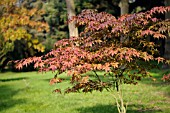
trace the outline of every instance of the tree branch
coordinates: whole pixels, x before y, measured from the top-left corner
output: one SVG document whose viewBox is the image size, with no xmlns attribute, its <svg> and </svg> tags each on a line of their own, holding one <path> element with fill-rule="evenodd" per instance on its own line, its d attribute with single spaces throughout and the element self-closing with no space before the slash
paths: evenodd
<svg viewBox="0 0 170 113">
<path fill-rule="evenodd" d="M 100 83 L 101 81 L 101 80 L 97 73 L 95 73 L 97 72 L 93 70 L 93 72 L 94 72 L 96 76 L 99 81 Z"/>
</svg>

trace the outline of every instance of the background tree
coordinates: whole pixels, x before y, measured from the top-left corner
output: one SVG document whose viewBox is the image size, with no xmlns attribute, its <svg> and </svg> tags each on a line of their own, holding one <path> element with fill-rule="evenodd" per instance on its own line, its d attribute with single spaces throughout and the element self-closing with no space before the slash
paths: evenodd
<svg viewBox="0 0 170 113">
<path fill-rule="evenodd" d="M 75 10 L 74 0 L 66 0 L 67 10 L 68 15 L 68 19 L 70 19 L 74 16 L 76 15 Z M 77 37 L 78 35 L 78 28 L 76 26 L 74 21 L 73 21 L 69 23 L 68 22 L 69 31 L 69 35 L 70 37 L 75 36 Z"/>
<path fill-rule="evenodd" d="M 67 13 L 66 4 L 65 0 L 51 0 L 44 3 L 44 7 L 42 8 L 46 11 L 45 18 L 45 19 L 48 23 L 50 27 L 49 37 L 51 37 L 51 38 L 59 40 L 63 38 L 64 37 L 68 37 L 68 27 L 66 23 L 67 21 Z"/>
<path fill-rule="evenodd" d="M 117 0 L 75 0 L 76 10 L 77 13 L 79 13 L 84 9 L 95 9 L 99 12 L 106 12 L 111 14 L 115 16 L 116 17 L 120 16 L 120 9 L 118 5 L 119 1 Z"/>
<path fill-rule="evenodd" d="M 35 16 L 40 15 L 42 15 L 44 12 L 40 10 L 38 10 L 34 8 L 28 10 L 28 9 L 22 6 L 19 7 L 15 4 L 17 3 L 16 0 L 12 0 L 8 1 L 4 0 L 1 0 L 0 3 L 1 8 L 0 9 L 0 41 L 0 67 L 1 69 L 4 68 L 4 67 L 9 60 L 15 60 L 21 58 L 23 58 L 35 55 L 35 53 L 40 52 L 44 52 L 44 47 L 40 42 L 36 36 L 32 33 L 31 33 L 30 29 L 34 29 L 36 31 L 40 33 L 46 31 L 48 31 L 48 25 L 44 22 L 37 20 L 38 21 L 32 20 Z"/>
</svg>

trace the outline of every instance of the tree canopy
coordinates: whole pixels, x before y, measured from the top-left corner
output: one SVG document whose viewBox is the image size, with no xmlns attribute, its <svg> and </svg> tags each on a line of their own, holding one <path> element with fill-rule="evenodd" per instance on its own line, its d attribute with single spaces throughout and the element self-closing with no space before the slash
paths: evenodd
<svg viewBox="0 0 170 113">
<path fill-rule="evenodd" d="M 22 6 L 18 6 L 16 5 L 17 1 L 15 0 L 1 0 L 0 3 L 1 8 L 0 9 L 0 62 L 0 66 L 3 66 L 6 62 L 4 61 L 15 60 L 12 58 L 14 58 L 10 53 L 14 51 L 15 49 L 15 53 L 19 54 L 22 52 L 24 52 L 25 53 L 21 55 L 25 55 L 24 57 L 20 56 L 18 56 L 18 58 L 20 57 L 22 58 L 30 56 L 33 56 L 37 51 L 42 52 L 44 52 L 44 46 L 40 43 L 38 39 L 32 31 L 42 32 L 44 31 L 48 31 L 48 25 L 44 22 L 39 20 L 35 20 L 34 18 L 35 16 L 44 14 L 44 11 L 36 9 L 36 8 L 27 9 L 27 8 L 21 5 Z"/>
<path fill-rule="evenodd" d="M 73 20 L 76 21 L 77 26 L 84 26 L 84 30 L 80 33 L 80 37 L 72 37 L 68 39 L 63 39 L 56 42 L 55 47 L 52 51 L 43 56 L 37 57 L 31 57 L 20 61 L 16 61 L 16 68 L 20 69 L 34 62 L 34 68 L 38 68 L 40 72 L 53 71 L 57 73 L 51 81 L 53 83 L 55 83 L 58 75 L 66 71 L 71 78 L 71 83 L 73 83 L 73 87 L 66 89 L 65 93 L 72 92 L 76 92 L 81 90 L 84 92 L 90 92 L 93 90 L 97 90 L 101 91 L 105 88 L 116 87 L 118 91 L 118 86 L 123 83 L 132 84 L 136 84 L 138 79 L 139 80 L 144 77 L 149 76 L 148 70 L 158 66 L 156 64 L 161 62 L 170 63 L 169 61 L 161 57 L 158 57 L 159 52 L 157 49 L 157 44 L 148 40 L 148 36 L 152 36 L 157 39 L 167 38 L 165 34 L 170 32 L 169 25 L 170 27 L 170 22 L 168 19 L 164 20 L 155 17 L 155 14 L 161 13 L 165 13 L 170 11 L 170 7 L 153 7 L 150 11 L 132 14 L 123 15 L 117 19 L 113 15 L 103 12 L 98 13 L 94 10 L 85 10 L 80 14 L 74 17 Z M 100 71 L 104 71 L 103 77 L 104 75 L 105 80 L 101 79 L 97 74 L 96 71 Z M 86 73 L 90 71 L 94 72 L 95 80 L 90 79 L 90 77 Z M 121 37 L 124 37 L 125 41 L 120 41 Z M 157 63 L 151 63 L 154 62 L 156 61 Z"/>
</svg>

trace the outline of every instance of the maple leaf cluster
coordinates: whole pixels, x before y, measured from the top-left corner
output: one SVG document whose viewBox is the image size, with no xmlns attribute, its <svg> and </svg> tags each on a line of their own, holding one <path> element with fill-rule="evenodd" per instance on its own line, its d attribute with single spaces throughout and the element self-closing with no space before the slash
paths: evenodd
<svg viewBox="0 0 170 113">
<path fill-rule="evenodd" d="M 156 7 L 146 12 L 142 13 L 130 14 L 121 16 L 117 19 L 112 15 L 104 12 L 98 13 L 94 10 L 85 10 L 80 14 L 72 18 L 76 23 L 77 27 L 83 26 L 84 30 L 81 32 L 79 37 L 71 37 L 68 39 L 63 39 L 55 43 L 55 48 L 50 52 L 43 56 L 37 57 L 33 57 L 17 61 L 16 68 L 20 69 L 24 66 L 26 66 L 31 63 L 35 63 L 34 67 L 44 72 L 49 71 L 57 71 L 58 74 L 65 72 L 71 77 L 71 81 L 74 85 L 73 87 L 66 90 L 66 93 L 71 92 L 76 92 L 80 90 L 84 92 L 88 92 L 93 90 L 97 90 L 102 91 L 103 88 L 109 88 L 115 86 L 118 91 L 118 86 L 123 83 L 136 84 L 138 80 L 149 75 L 148 70 L 156 66 L 156 65 L 150 61 L 154 61 L 168 63 L 168 61 L 161 57 L 155 57 L 156 54 L 158 54 L 157 45 L 149 40 L 148 37 L 158 38 L 156 39 L 167 38 L 166 34 L 170 32 L 168 26 L 170 26 L 170 20 L 162 20 L 155 17 L 155 14 L 160 13 L 165 13 L 170 10 L 170 6 L 168 7 Z M 94 72 L 94 76 L 97 79 L 91 79 L 86 73 L 90 71 Z M 97 74 L 97 71 L 103 71 L 105 80 L 101 79 L 103 78 Z"/>
</svg>

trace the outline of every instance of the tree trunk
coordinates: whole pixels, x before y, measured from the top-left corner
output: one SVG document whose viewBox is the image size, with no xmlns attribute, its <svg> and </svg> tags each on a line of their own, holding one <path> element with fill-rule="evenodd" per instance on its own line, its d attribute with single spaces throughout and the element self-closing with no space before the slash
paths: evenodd
<svg viewBox="0 0 170 113">
<path fill-rule="evenodd" d="M 121 15 L 122 15 L 130 13 L 129 12 L 129 7 L 128 0 L 121 0 L 119 4 L 119 5 L 121 12 L 120 11 Z M 124 43 L 128 41 L 129 40 L 125 38 L 127 37 L 121 36 L 120 41 L 122 43 Z"/>
<path fill-rule="evenodd" d="M 165 49 L 164 58 L 168 59 L 169 61 L 170 59 L 170 37 L 168 33 L 167 36 L 168 37 L 165 41 Z M 165 0 L 165 6 L 170 6 L 170 0 Z M 166 19 L 170 19 L 170 12 L 166 13 L 165 17 Z M 170 68 L 170 66 L 164 65 L 163 64 L 163 68 Z"/>
<path fill-rule="evenodd" d="M 170 0 L 165 0 L 165 6 L 170 6 Z M 166 15 L 166 19 L 170 19 L 170 12 L 169 12 L 167 13 L 166 13 L 165 17 Z"/>
<path fill-rule="evenodd" d="M 165 41 L 165 53 L 164 57 L 170 60 L 170 38 L 169 33 L 168 35 L 167 33 L 168 37 Z M 170 6 L 170 0 L 165 0 L 165 6 Z M 170 12 L 166 13 L 165 17 L 166 19 L 170 19 Z"/>
<path fill-rule="evenodd" d="M 129 12 L 129 7 L 128 0 L 121 0 L 119 4 L 119 6 L 121 10 L 121 15 L 126 14 L 130 13 Z"/>
<path fill-rule="evenodd" d="M 74 0 L 66 0 L 67 10 L 68 15 L 68 19 L 72 18 L 71 17 L 76 15 L 75 12 Z M 74 20 L 72 23 L 71 21 L 68 25 L 69 31 L 69 35 L 70 37 L 75 36 L 77 37 L 78 35 L 78 29 L 75 25 L 75 24 Z"/>
</svg>

